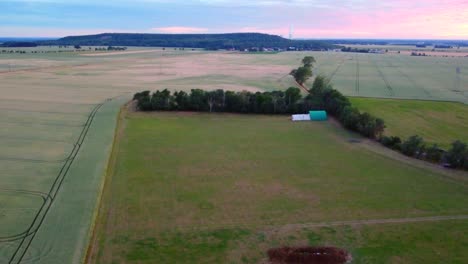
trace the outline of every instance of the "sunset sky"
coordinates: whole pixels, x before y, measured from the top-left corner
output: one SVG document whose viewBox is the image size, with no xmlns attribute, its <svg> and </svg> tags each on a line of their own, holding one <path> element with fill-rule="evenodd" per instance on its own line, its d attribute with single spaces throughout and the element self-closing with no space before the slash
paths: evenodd
<svg viewBox="0 0 468 264">
<path fill-rule="evenodd" d="M 350 0 L 346 1 L 332 0 L 325 1 L 313 0 L 238 0 L 234 1 L 222 0 L 110 0 L 106 1 L 92 0 L 0 0 L 0 37 L 58 37 L 109 32 L 174 33 L 216 33 L 239 32 L 263 32 L 287 37 L 292 25 L 294 38 L 375 38 L 450 39 L 468 39 L 468 0 L 388 0 L 384 1 L 366 0 Z"/>
</svg>

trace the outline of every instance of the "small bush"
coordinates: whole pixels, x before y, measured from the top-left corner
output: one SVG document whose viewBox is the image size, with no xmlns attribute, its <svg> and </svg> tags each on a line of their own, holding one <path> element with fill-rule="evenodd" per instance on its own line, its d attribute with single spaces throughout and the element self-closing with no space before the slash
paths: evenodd
<svg viewBox="0 0 468 264">
<path fill-rule="evenodd" d="M 405 141 L 401 144 L 401 152 L 406 155 L 409 156 L 414 157 L 418 157 L 424 152 L 425 146 L 422 137 L 418 136 L 419 135 L 415 135 L 410 137 Z"/>
<path fill-rule="evenodd" d="M 401 142 L 402 142 L 400 138 L 396 136 L 383 136 L 380 140 L 381 144 L 387 147 L 392 149 L 399 150 L 401 149 Z"/>
<path fill-rule="evenodd" d="M 454 142 L 453 142 L 451 147 L 444 156 L 445 161 L 455 168 L 462 168 L 467 169 L 468 167 L 468 149 L 466 144 L 458 140 Z"/>
<path fill-rule="evenodd" d="M 437 144 L 433 144 L 431 147 L 427 148 L 426 153 L 426 157 L 425 155 L 426 160 L 433 162 L 440 162 L 442 158 L 442 156 L 444 152 Z"/>
</svg>

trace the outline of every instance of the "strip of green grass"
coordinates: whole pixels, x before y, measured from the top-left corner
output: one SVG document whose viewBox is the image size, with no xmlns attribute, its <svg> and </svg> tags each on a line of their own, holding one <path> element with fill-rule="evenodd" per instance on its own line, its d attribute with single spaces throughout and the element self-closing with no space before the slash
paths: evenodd
<svg viewBox="0 0 468 264">
<path fill-rule="evenodd" d="M 364 98 L 350 98 L 352 104 L 362 111 L 365 111 L 384 119 L 386 124 L 386 135 L 397 136 L 404 138 L 414 135 L 420 135 L 427 141 L 431 143 L 436 143 L 443 147 L 447 147 L 454 141 L 458 139 L 468 143 L 468 105 L 458 103 L 429 101 L 407 100 L 382 99 Z"/>
</svg>

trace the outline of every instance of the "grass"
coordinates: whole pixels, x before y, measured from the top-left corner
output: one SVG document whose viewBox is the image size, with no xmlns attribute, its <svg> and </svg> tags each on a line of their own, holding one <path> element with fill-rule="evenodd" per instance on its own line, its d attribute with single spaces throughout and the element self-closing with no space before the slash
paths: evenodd
<svg viewBox="0 0 468 264">
<path fill-rule="evenodd" d="M 461 140 L 468 143 L 468 134 L 465 132 L 468 131 L 468 106 L 464 104 L 448 102 L 401 100 L 378 99 L 368 98 L 351 98 L 351 102 L 359 109 L 370 113 L 384 119 L 386 126 L 385 135 L 397 136 L 404 138 L 414 135 L 421 135 L 428 143 L 436 143 L 440 146 L 447 148 L 454 140 Z"/>
<path fill-rule="evenodd" d="M 364 259 L 391 259 L 409 250 L 416 251 L 403 259 L 429 260 L 436 252 L 423 252 L 425 242 L 436 249 L 441 243 L 431 244 L 427 235 L 435 224 L 419 224 L 421 235 L 410 233 L 406 225 L 396 225 L 394 233 L 388 234 L 389 239 L 377 239 L 383 227 L 369 227 L 366 235 L 352 227 L 348 232 L 326 237 L 321 229 L 315 236 L 286 226 L 294 224 L 327 221 L 465 214 L 468 194 L 465 186 L 448 180 L 437 174 L 400 163 L 367 151 L 357 144 L 349 143 L 347 139 L 353 136 L 329 123 L 290 123 L 286 117 L 216 114 L 163 113 L 148 114 L 134 113 L 126 115 L 116 151 L 116 164 L 105 191 L 103 209 L 100 213 L 95 254 L 92 258 L 97 263 L 137 262 L 142 263 L 257 263 L 269 246 L 302 244 L 308 236 L 311 242 L 342 245 Z M 385 252 L 385 248 L 399 240 L 403 240 L 399 251 Z M 445 246 L 443 252 L 453 260 L 464 254 L 462 248 L 455 248 L 457 255 L 450 256 Z M 446 235 L 441 228 L 435 232 L 434 239 L 443 239 Z M 365 250 L 377 244 L 383 249 L 370 253 Z M 346 237 L 354 237 L 359 243 L 346 243 Z M 422 244 L 413 244 L 413 239 L 420 239 Z M 275 232 L 282 225 L 286 230 Z M 467 237 L 462 235 L 461 240 L 466 243 Z M 418 252 L 425 256 L 417 259 Z M 463 221 L 460 226 L 467 228 Z M 272 234 L 279 236 L 278 241 Z M 415 246 L 404 249 L 410 244 Z"/>
</svg>

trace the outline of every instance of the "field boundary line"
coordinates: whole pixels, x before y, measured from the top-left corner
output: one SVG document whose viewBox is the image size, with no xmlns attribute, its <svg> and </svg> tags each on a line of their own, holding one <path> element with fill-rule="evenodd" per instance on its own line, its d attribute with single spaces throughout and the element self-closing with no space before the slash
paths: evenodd
<svg viewBox="0 0 468 264">
<path fill-rule="evenodd" d="M 355 91 L 357 95 L 359 94 L 360 82 L 360 69 L 359 58 L 357 54 L 355 55 L 356 65 L 356 74 L 355 87 Z"/>
<path fill-rule="evenodd" d="M 455 100 L 440 99 L 422 98 L 401 97 L 396 96 L 392 97 L 378 96 L 374 96 L 356 95 L 346 95 L 347 97 L 360 98 L 376 99 L 387 100 L 405 100 L 422 101 L 439 102 L 458 103 L 465 105 L 468 105 L 468 103 L 465 103 L 461 101 Z"/>
<path fill-rule="evenodd" d="M 58 112 L 50 111 L 38 111 L 21 109 L 9 108 L 0 108 L 0 110 L 4 111 L 17 112 L 35 113 L 44 114 L 48 114 L 67 115 L 74 115 L 86 117 L 90 114 L 88 113 L 78 113 L 66 112 L 62 112 L 56 111 Z"/>
<path fill-rule="evenodd" d="M 98 225 L 99 217 L 101 213 L 105 212 L 104 194 L 106 187 L 110 184 L 112 175 L 117 158 L 117 154 L 119 142 L 119 137 L 121 130 L 123 130 L 122 124 L 124 116 L 126 112 L 125 108 L 126 108 L 128 104 L 121 107 L 118 113 L 116 124 L 114 129 L 114 133 L 113 142 L 111 148 L 111 152 L 106 163 L 106 167 L 102 179 L 100 189 L 98 196 L 96 200 L 96 205 L 93 214 L 90 227 L 88 233 L 88 239 L 85 253 L 82 257 L 80 263 L 90 263 L 92 257 L 95 249 L 95 243 L 98 238 L 97 230 L 96 226 Z"/>
<path fill-rule="evenodd" d="M 7 71 L 0 71 L 0 74 L 6 74 L 21 73 L 34 72 L 44 70 L 52 69 L 71 68 L 86 66 L 91 65 L 88 63 L 83 63 L 85 64 L 69 65 L 58 65 L 41 67 L 31 68 L 15 69 Z"/>
<path fill-rule="evenodd" d="M 334 71 L 331 73 L 329 77 L 330 81 L 332 80 L 341 67 L 345 62 L 347 58 L 348 57 L 344 57 L 338 64 Z"/>
<path fill-rule="evenodd" d="M 404 224 L 408 223 L 429 222 L 433 222 L 455 220 L 468 220 L 468 215 L 454 215 L 442 216 L 437 216 L 418 217 L 400 218 L 393 218 L 375 219 L 353 220 L 337 221 L 319 222 L 315 222 L 299 224 L 288 224 L 280 226 L 275 226 L 265 229 L 270 230 L 272 229 L 280 231 L 285 230 L 295 229 L 310 228 L 325 227 L 342 226 L 358 226 L 365 225 L 388 224 Z"/>
</svg>

